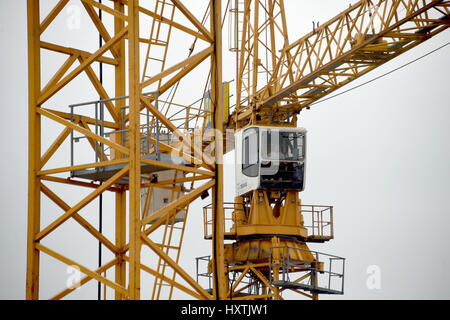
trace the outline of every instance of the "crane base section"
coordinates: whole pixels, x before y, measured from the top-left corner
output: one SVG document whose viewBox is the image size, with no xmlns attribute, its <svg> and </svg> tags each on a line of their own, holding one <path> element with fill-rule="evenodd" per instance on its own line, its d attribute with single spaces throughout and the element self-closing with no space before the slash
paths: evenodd
<svg viewBox="0 0 450 320">
<path fill-rule="evenodd" d="M 328 294 L 335 295 L 343 293 L 345 259 L 340 257 L 309 250 L 307 244 L 301 241 L 276 237 L 242 240 L 232 244 L 226 244 L 224 256 L 227 267 L 229 295 L 232 299 L 280 299 L 283 292 L 288 290 L 316 299 L 319 294 Z M 207 288 L 211 289 L 213 277 L 212 276 L 213 261 L 210 256 L 197 258 L 197 281 Z"/>
<path fill-rule="evenodd" d="M 237 265 L 249 262 L 256 263 L 261 263 L 266 262 L 270 259 L 272 247 L 274 246 L 273 240 L 271 237 L 266 239 L 259 239 L 235 242 L 234 244 L 225 244 L 225 260 L 230 265 Z M 311 263 L 314 262 L 314 257 L 309 252 L 307 245 L 303 242 L 292 240 L 280 240 L 283 246 L 301 249 L 304 250 L 291 250 L 289 258 L 293 261 L 302 261 Z"/>
</svg>

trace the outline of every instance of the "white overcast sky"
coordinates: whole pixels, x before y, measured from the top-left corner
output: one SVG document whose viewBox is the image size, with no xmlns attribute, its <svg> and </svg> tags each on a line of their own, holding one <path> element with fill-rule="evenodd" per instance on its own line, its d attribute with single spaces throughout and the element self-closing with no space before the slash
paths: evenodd
<svg viewBox="0 0 450 320">
<path fill-rule="evenodd" d="M 357 299 L 450 299 L 450 293 L 450 209 L 447 201 L 450 193 L 450 78 L 450 45 L 443 49 L 405 68 L 358 89 L 317 105 L 301 115 L 300 125 L 308 130 L 308 150 L 306 190 L 300 195 L 304 204 L 334 205 L 335 218 L 335 239 L 329 243 L 310 246 L 315 250 L 346 257 L 345 296 L 332 298 Z M 0 55 L 1 126 L 0 189 L 0 250 L 2 254 L 0 269 L 0 299 L 24 299 L 25 293 L 27 211 L 27 64 L 26 1 L 0 1 L 0 40 L 2 44 Z M 292 41 L 310 31 L 313 20 L 323 22 L 349 6 L 349 1 L 308 1 L 286 0 L 289 31 Z M 208 201 L 195 204 L 191 211 L 182 259 L 183 266 L 193 274 L 195 257 L 210 254 L 210 244 L 202 239 L 202 207 Z M 52 248 L 62 250 L 81 263 L 96 263 L 97 242 L 77 236 L 75 225 L 68 222 L 67 231 L 55 235 Z M 346 89 L 362 83 L 407 63 L 449 42 L 450 34 L 448 30 L 352 83 Z M 42 254 L 41 298 L 49 298 L 63 287 L 67 276 L 65 266 Z M 82 87 L 56 101 L 61 105 L 97 99 L 96 93 Z M 369 266 L 377 266 L 381 273 L 381 289 L 371 289 L 366 285 Z M 89 31 L 83 24 L 79 30 L 64 31 L 64 21 L 60 21 L 61 31 L 77 41 L 88 41 Z M 226 201 L 233 201 L 234 192 L 233 165 L 226 165 Z M 55 207 L 44 201 L 42 213 L 44 226 L 62 213 Z M 92 282 L 85 290 L 74 294 L 74 298 L 96 298 L 96 283 Z M 96 203 L 86 209 L 87 219 L 96 225 Z M 50 61 L 42 67 L 52 69 L 58 66 Z M 108 224 L 108 209 L 106 205 L 105 224 Z M 42 4 L 57 2 L 42 0 Z M 70 196 L 69 191 L 63 190 L 63 194 Z M 105 201 L 114 199 L 105 195 Z M 149 296 L 146 290 L 143 299 Z"/>
</svg>

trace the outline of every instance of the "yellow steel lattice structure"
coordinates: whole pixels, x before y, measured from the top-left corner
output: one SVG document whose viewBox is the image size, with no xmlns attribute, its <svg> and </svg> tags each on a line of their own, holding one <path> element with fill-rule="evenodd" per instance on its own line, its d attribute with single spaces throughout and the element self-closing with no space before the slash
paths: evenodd
<svg viewBox="0 0 450 320">
<path fill-rule="evenodd" d="M 305 242 L 324 242 L 333 238 L 333 234 L 324 234 L 323 229 L 333 223 L 321 216 L 326 209 L 303 206 L 297 192 L 289 192 L 282 206 L 276 193 L 255 191 L 236 198 L 231 207 L 233 228 L 227 231 L 223 196 L 224 190 L 223 155 L 231 141 L 223 140 L 225 128 L 239 130 L 252 125 L 296 127 L 299 113 L 318 100 L 448 28 L 450 24 L 450 0 L 361 0 L 294 43 L 289 40 L 284 0 L 208 0 L 202 1 L 202 18 L 186 0 L 121 0 L 109 1 L 81 0 L 59 0 L 45 16 L 40 16 L 40 0 L 27 0 L 28 28 L 29 154 L 29 176 L 26 299 L 48 298 L 39 296 L 41 254 L 45 254 L 65 264 L 78 267 L 83 274 L 80 285 L 96 280 L 114 292 L 114 299 L 141 299 L 142 271 L 155 277 L 151 299 L 160 299 L 163 284 L 171 287 L 167 297 L 171 299 L 175 288 L 197 299 L 281 299 L 283 290 L 291 290 L 309 298 L 318 298 L 317 276 L 325 270 L 317 255 L 309 250 Z M 213 202 L 208 208 L 212 259 L 207 261 L 212 288 L 205 288 L 179 264 L 190 205 L 209 191 Z M 45 244 L 46 238 L 69 220 L 73 220 L 113 255 L 113 259 L 94 269 L 73 260 L 70 252 L 58 252 Z M 46 39 L 46 32 L 69 3 L 79 4 L 103 40 L 101 47 L 91 52 Z M 226 13 L 232 18 L 230 50 L 236 53 L 236 105 L 229 119 L 224 113 L 222 30 Z M 70 113 L 51 104 L 52 98 L 58 96 L 82 74 L 100 98 L 95 104 L 95 117 L 72 104 Z M 81 211 L 105 192 L 114 194 L 115 240 L 110 239 L 83 217 Z M 62 145 L 76 141 L 75 134 L 84 138 L 96 161 L 69 162 L 57 166 L 52 160 Z M 176 99 L 184 80 L 207 64 L 207 70 L 196 94 L 202 98 L 196 103 Z M 46 51 L 61 54 L 66 59 L 45 85 L 41 85 L 44 72 L 42 58 Z M 188 54 L 169 61 L 169 47 L 176 48 L 175 31 L 193 40 Z M 51 200 L 63 212 L 48 225 L 41 225 L 43 196 Z M 114 72 L 113 89 L 106 88 L 92 67 L 100 63 Z M 86 190 L 73 206 L 64 201 L 57 185 L 64 185 L 76 190 Z M 149 250 L 158 257 L 157 267 L 146 265 L 141 258 L 143 250 Z M 57 124 L 62 128 L 56 136 L 42 129 L 43 120 Z M 288 285 L 278 285 L 289 271 L 303 273 Z M 154 206 L 158 190 L 167 190 L 167 201 L 161 206 Z M 52 299 L 63 299 L 75 289 L 66 288 L 55 294 Z M 151 30 L 144 30 L 140 22 L 143 17 L 151 20 Z M 174 175 L 161 180 L 156 173 L 169 170 Z M 113 22 L 108 26 L 100 17 L 98 9 Z M 275 214 L 296 227 L 273 220 Z M 313 216 L 311 224 L 303 220 L 309 211 Z M 257 237 L 271 229 L 273 237 Z M 51 141 L 49 147 L 42 153 L 43 141 Z M 157 241 L 153 236 L 160 231 L 162 235 Z M 225 246 L 225 238 L 235 241 Z M 106 276 L 107 271 L 113 272 L 113 279 Z M 300 284 L 309 278 L 309 285 Z M 308 236 L 308 226 L 314 232 Z M 320 218 L 313 218 L 318 211 Z"/>
</svg>

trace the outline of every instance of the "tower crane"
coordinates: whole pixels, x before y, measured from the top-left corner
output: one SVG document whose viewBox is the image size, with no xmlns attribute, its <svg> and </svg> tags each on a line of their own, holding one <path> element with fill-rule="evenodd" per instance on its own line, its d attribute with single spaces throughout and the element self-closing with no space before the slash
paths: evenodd
<svg viewBox="0 0 450 320">
<path fill-rule="evenodd" d="M 333 239 L 333 207 L 303 204 L 299 196 L 306 186 L 307 129 L 297 127 L 300 113 L 333 92 L 447 29 L 450 25 L 450 0 L 360 0 L 325 23 L 316 24 L 310 33 L 293 41 L 289 37 L 284 0 L 230 0 L 226 1 L 136 0 L 97 1 L 91 0 L 60 0 L 42 16 L 43 0 L 28 0 L 29 130 L 29 177 L 26 299 L 39 299 L 41 258 L 43 254 L 76 268 L 84 275 L 76 286 L 66 287 L 49 298 L 61 299 L 90 281 L 97 281 L 117 299 L 171 299 L 177 291 L 198 299 L 282 299 L 283 292 L 290 291 L 316 300 L 320 294 L 343 294 L 345 258 L 310 250 L 307 243 L 323 243 Z M 69 250 L 64 254 L 53 249 L 56 230 L 63 228 L 68 220 L 74 220 L 107 250 L 110 260 L 93 268 L 76 261 Z M 97 49 L 64 44 L 47 35 L 69 3 L 78 5 L 100 35 L 103 44 Z M 203 208 L 204 238 L 211 241 L 212 255 L 196 258 L 197 277 L 183 267 L 180 260 L 185 232 L 189 232 L 189 218 L 198 220 L 194 203 L 197 199 L 210 199 L 212 203 Z M 114 240 L 82 216 L 88 205 L 104 193 L 112 194 L 114 209 L 107 212 L 114 223 Z M 233 204 L 225 202 L 223 155 L 233 150 L 235 155 L 235 195 Z M 80 94 L 72 84 L 83 73 L 82 81 L 92 86 L 100 98 L 86 102 L 70 101 L 65 97 Z M 234 81 L 225 81 L 224 51 L 225 18 L 228 18 L 229 51 L 235 53 Z M 49 224 L 41 223 L 44 196 L 63 211 Z M 56 72 L 45 70 L 49 66 L 47 52 L 59 53 L 65 60 Z M 109 68 L 110 87 L 103 83 L 94 69 L 95 64 Z M 73 190 L 70 201 L 63 200 L 62 185 Z M 144 276 L 150 276 L 150 295 L 144 296 Z M 43 130 L 47 123 L 58 125 L 59 131 Z M 190 49 L 183 55 L 179 46 L 188 44 Z M 69 234 L 66 241 L 72 241 L 77 235 Z M 100 12 L 110 19 L 102 20 Z"/>
</svg>

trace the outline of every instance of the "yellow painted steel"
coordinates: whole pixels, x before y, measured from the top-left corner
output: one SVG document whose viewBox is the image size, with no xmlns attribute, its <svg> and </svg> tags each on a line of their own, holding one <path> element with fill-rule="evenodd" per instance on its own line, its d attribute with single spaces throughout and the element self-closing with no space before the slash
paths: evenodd
<svg viewBox="0 0 450 320">
<path fill-rule="evenodd" d="M 27 1 L 28 23 L 28 85 L 29 97 L 28 105 L 29 127 L 29 144 L 28 148 L 29 152 L 28 169 L 28 222 L 27 255 L 26 294 L 26 299 L 38 299 L 39 295 L 39 265 L 40 255 L 39 251 L 36 247 L 37 243 L 34 239 L 40 230 L 40 181 L 37 173 L 40 168 L 41 133 L 41 119 L 36 110 L 40 107 L 38 100 L 40 93 L 41 74 L 40 47 L 39 41 L 40 29 L 39 1 Z"/>
<path fill-rule="evenodd" d="M 238 102 L 229 127 L 241 127 L 251 124 L 265 124 L 270 117 L 276 122 L 294 120 L 289 119 L 322 98 L 436 35 L 448 28 L 449 10 L 447 1 L 437 0 L 427 0 L 422 2 L 394 0 L 360 1 L 321 25 L 305 36 L 293 42 L 288 39 L 286 22 L 284 18 L 284 5 L 270 7 L 269 12 L 280 13 L 278 22 L 275 18 L 270 21 L 269 26 L 259 28 L 251 24 L 250 0 L 240 7 L 245 12 L 243 32 L 240 51 L 239 66 L 237 72 L 238 87 L 237 92 Z M 248 71 L 250 61 L 258 61 L 258 56 L 248 50 L 258 41 L 258 35 L 270 28 L 271 40 L 273 45 L 273 24 L 284 40 L 284 45 L 278 54 L 272 49 L 273 71 L 267 84 L 258 87 L 258 91 L 250 93 L 249 88 L 242 80 Z M 249 30 L 260 31 L 253 34 Z M 249 98 L 243 100 L 244 95 Z"/>
<path fill-rule="evenodd" d="M 284 1 L 231 0 L 234 19 L 232 51 L 236 52 L 236 104 L 234 112 L 229 116 L 229 83 L 222 88 L 222 44 L 223 0 L 205 0 L 206 13 L 203 20 L 196 17 L 187 1 L 154 0 L 152 8 L 143 0 L 122 0 L 103 3 L 91 0 L 81 0 L 82 8 L 102 38 L 103 45 L 93 52 L 46 41 L 46 31 L 63 12 L 69 0 L 59 0 L 45 17 L 40 17 L 40 0 L 27 0 L 28 24 L 28 106 L 29 126 L 27 267 L 26 272 L 26 299 L 39 299 L 40 273 L 41 252 L 66 264 L 78 266 L 85 275 L 80 286 L 94 279 L 104 284 L 104 293 L 112 291 L 115 299 L 141 299 L 142 271 L 154 277 L 152 298 L 162 298 L 162 285 L 170 286 L 169 299 L 175 288 L 197 299 L 282 299 L 283 290 L 291 290 L 309 298 L 317 299 L 318 294 L 294 288 L 280 288 L 272 284 L 279 280 L 283 247 L 298 249 L 289 252 L 291 261 L 307 261 L 318 267 L 307 275 L 316 282 L 314 274 L 322 266 L 308 250 L 307 241 L 324 242 L 334 237 L 320 232 L 311 236 L 305 217 L 308 210 L 314 215 L 315 208 L 304 210 L 297 192 L 288 192 L 283 204 L 273 201 L 281 196 L 270 191 L 255 191 L 235 199 L 231 220 L 234 226 L 225 233 L 223 153 L 232 149 L 234 137 L 224 134 L 224 128 L 239 130 L 251 125 L 296 127 L 299 112 L 332 92 L 443 31 L 449 27 L 450 8 L 447 1 L 437 0 L 412 1 L 394 0 L 360 1 L 297 41 L 289 42 Z M 180 228 L 172 222 L 177 210 L 184 209 L 188 215 L 190 205 L 208 191 L 212 196 L 212 247 L 213 289 L 211 293 L 199 285 L 180 264 L 180 256 L 187 219 Z M 71 252 L 58 252 L 40 243 L 51 233 L 72 219 L 115 256 L 110 261 L 93 270 L 70 258 Z M 93 130 L 99 120 L 82 111 L 71 113 L 49 104 L 50 99 L 61 94 L 81 73 L 102 100 L 107 114 L 103 127 L 115 131 L 107 138 Z M 181 82 L 205 61 L 209 61 L 211 73 L 206 88 L 198 95 L 203 97 L 210 86 L 210 109 L 203 104 L 198 107 L 173 100 Z M 82 217 L 81 210 L 106 191 L 114 194 L 114 239 L 110 239 Z M 79 164 L 53 164 L 58 152 L 73 133 L 84 135 L 98 161 Z M 174 29 L 195 39 L 187 57 L 180 56 L 175 64 L 167 66 L 167 51 Z M 140 206 L 141 188 L 171 190 L 170 203 L 154 212 L 148 212 L 148 202 L 142 213 Z M 87 169 L 102 171 L 116 165 L 123 166 L 102 183 L 84 181 L 73 177 L 70 172 Z M 114 70 L 114 98 L 129 96 L 128 107 L 125 99 L 113 100 L 92 67 L 98 62 Z M 186 177 L 158 182 L 153 174 L 141 172 L 141 165 L 155 165 L 184 173 Z M 43 194 L 64 212 L 46 226 L 41 227 L 41 198 Z M 63 64 L 55 71 L 42 70 L 41 56 L 48 51 L 64 56 Z M 62 184 L 75 190 L 82 188 L 92 191 L 70 206 L 57 187 Z M 209 152 L 209 143 L 186 131 L 193 125 L 204 136 L 208 122 L 221 133 L 211 138 L 215 152 Z M 149 140 L 153 147 L 145 151 L 141 146 L 144 111 L 150 119 Z M 185 160 L 183 165 L 142 157 L 156 154 L 156 150 L 165 155 L 174 154 Z M 159 265 L 153 269 L 141 260 L 142 250 L 149 250 L 158 257 Z M 158 123 L 174 137 L 172 141 L 156 141 L 154 125 Z M 55 135 L 40 128 L 42 118 L 64 127 Z M 139 14 L 151 19 L 154 32 L 149 35 L 139 22 Z M 95 11 L 102 10 L 114 23 L 111 31 Z M 140 46 L 148 46 L 142 73 L 140 66 Z M 59 300 L 75 290 L 67 288 L 50 298 Z M 164 48 L 160 57 L 151 56 L 150 46 Z M 245 290 L 256 285 L 262 290 L 257 294 L 244 294 Z M 190 191 L 181 196 L 180 183 L 190 183 Z M 182 108 L 185 112 L 174 118 L 167 111 Z M 99 151 L 98 146 L 107 146 L 112 150 L 107 157 Z M 144 97 L 143 88 L 156 87 L 156 92 Z M 41 73 L 50 74 L 49 81 L 41 86 Z M 187 25 L 176 22 L 175 13 L 182 15 Z M 41 155 L 41 141 L 45 140 L 49 146 Z M 159 230 L 163 236 L 160 242 L 152 238 Z M 230 273 L 237 273 L 236 281 L 230 286 Z M 265 62 L 260 52 L 267 49 L 269 53 Z M 162 34 L 162 25 L 169 27 L 169 34 Z M 166 110 L 157 107 L 159 102 L 168 105 Z M 224 245 L 225 236 L 235 242 Z M 171 9 L 169 17 L 161 8 Z M 202 42 L 201 49 L 196 48 L 196 42 Z M 159 71 L 149 76 L 149 69 Z M 175 240 L 176 227 L 181 232 Z M 186 283 L 180 283 L 176 277 L 181 277 Z"/>
</svg>

